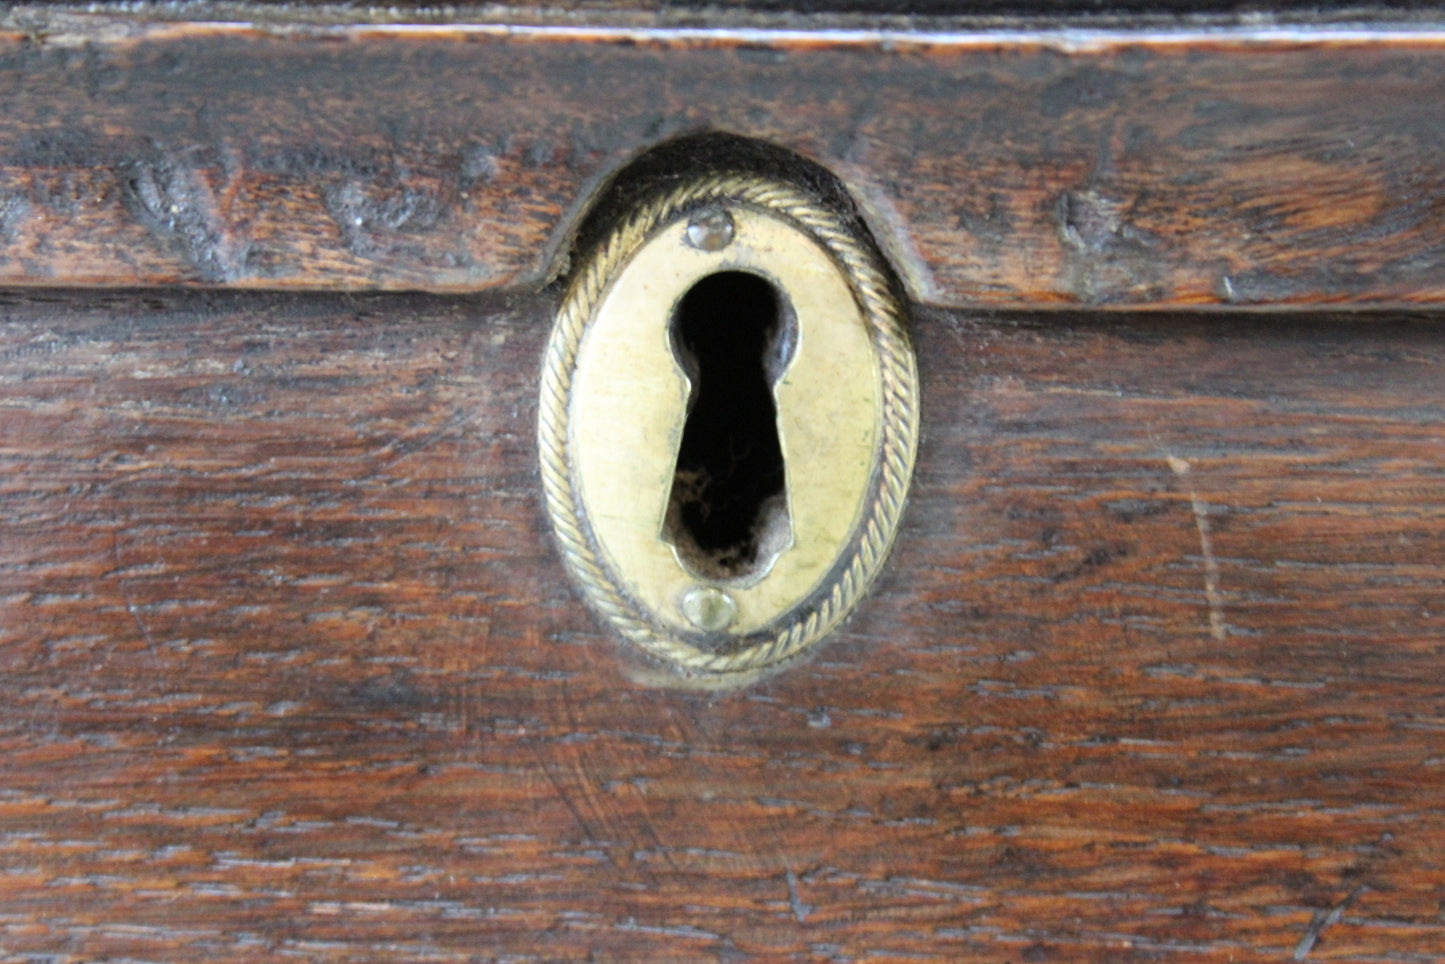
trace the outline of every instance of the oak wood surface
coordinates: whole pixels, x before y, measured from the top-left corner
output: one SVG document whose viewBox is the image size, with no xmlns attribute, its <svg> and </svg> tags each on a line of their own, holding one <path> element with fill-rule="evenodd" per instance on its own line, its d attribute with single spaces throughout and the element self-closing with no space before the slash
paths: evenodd
<svg viewBox="0 0 1445 964">
<path fill-rule="evenodd" d="M 353 3 L 342 0 L 174 0 L 162 3 L 107 0 L 86 4 L 67 0 L 33 0 L 16 6 L 24 10 L 96 13 L 110 8 L 132 19 L 208 22 L 258 20 L 266 23 L 447 22 L 506 19 L 524 23 L 564 18 L 622 18 L 645 23 L 747 22 L 794 23 L 804 19 L 832 23 L 886 20 L 891 22 L 931 24 L 990 24 L 1009 17 L 1055 22 L 1107 23 L 1188 18 L 1221 22 L 1268 19 L 1280 16 L 1311 22 L 1347 22 L 1388 17 L 1408 19 L 1412 13 L 1433 14 L 1435 5 L 1425 0 L 1398 0 L 1389 4 L 1356 0 L 1112 0 L 1107 4 L 1094 0 L 700 0 L 672 0 L 664 6 L 642 0 L 543 0 L 531 3 L 502 0 L 441 5 L 422 0 L 395 0 L 384 5 Z"/>
<path fill-rule="evenodd" d="M 1445 476 L 1441 330 L 1435 318 L 976 315 L 923 310 L 916 319 L 926 425 L 909 509 L 890 566 L 853 618 L 814 658 L 741 693 L 708 694 L 634 684 L 618 646 L 568 586 L 547 532 L 534 463 L 535 379 L 554 295 L 471 297 L 12 292 L 0 310 L 0 958 L 9 961 L 1280 961 L 1436 961 L 1445 942 Z"/>
<path fill-rule="evenodd" d="M 133 13 L 76 13 L 21 6 L 0 24 L 0 279 L 14 285 L 165 285 L 461 291 L 533 285 L 563 266 L 570 233 L 597 193 L 643 151 L 683 135 L 714 131 L 760 140 L 820 164 L 843 180 L 916 299 L 951 306 L 1407 305 L 1445 300 L 1445 142 L 1445 34 L 1428 20 L 1396 29 L 1384 14 L 1357 24 L 1108 29 L 997 24 L 989 30 L 856 28 L 812 33 L 806 17 L 787 29 L 712 29 L 675 22 L 645 26 L 604 10 L 524 24 L 357 24 L 153 22 Z"/>
</svg>

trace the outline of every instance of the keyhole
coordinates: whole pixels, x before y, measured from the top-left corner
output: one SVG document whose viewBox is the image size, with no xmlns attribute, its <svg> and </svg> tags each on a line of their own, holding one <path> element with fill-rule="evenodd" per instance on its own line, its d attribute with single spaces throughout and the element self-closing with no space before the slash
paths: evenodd
<svg viewBox="0 0 1445 964">
<path fill-rule="evenodd" d="M 792 357 L 795 327 L 784 299 L 771 283 L 754 274 L 729 270 L 705 277 L 694 285 L 679 302 L 670 329 L 674 353 L 692 381 L 692 393 L 678 455 L 663 536 L 676 548 L 680 561 L 698 577 L 713 579 L 738 579 L 765 572 L 791 541 L 784 466 L 773 388 Z"/>
</svg>

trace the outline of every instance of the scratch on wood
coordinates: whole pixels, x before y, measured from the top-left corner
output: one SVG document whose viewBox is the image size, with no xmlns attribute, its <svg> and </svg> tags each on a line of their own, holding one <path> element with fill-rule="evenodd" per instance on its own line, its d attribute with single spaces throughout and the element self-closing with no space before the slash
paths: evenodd
<svg viewBox="0 0 1445 964">
<path fill-rule="evenodd" d="M 1361 886 L 1356 888 L 1341 901 L 1330 909 L 1317 912 L 1313 917 L 1304 935 L 1296 947 L 1292 957 L 1294 961 L 1304 961 L 1325 930 L 1339 921 L 1345 911 L 1365 888 Z"/>
<path fill-rule="evenodd" d="M 801 900 L 798 888 L 797 878 L 791 866 L 786 866 L 785 873 L 788 893 L 789 905 L 796 920 L 800 923 L 805 923 L 812 908 Z"/>
<path fill-rule="evenodd" d="M 468 410 L 462 410 L 455 413 L 435 429 L 415 437 L 409 437 L 403 434 L 396 435 L 372 453 L 373 458 L 387 457 L 385 461 L 376 466 L 372 475 L 378 475 L 393 468 L 407 459 L 435 445 L 449 436 L 473 417 L 473 413 Z"/>
<path fill-rule="evenodd" d="M 1214 554 L 1208 516 L 1208 504 L 1197 495 L 1192 486 L 1188 486 L 1192 509 L 1200 539 L 1205 571 L 1205 589 L 1209 610 L 1210 633 L 1216 640 L 1223 641 L 1227 636 L 1227 626 L 1224 619 L 1222 595 L 1219 588 L 1219 566 Z M 1167 462 L 1174 473 L 1182 478 L 1187 477 L 1190 471 L 1190 462 L 1167 454 Z"/>
<path fill-rule="evenodd" d="M 156 642 L 147 624 L 142 617 L 134 602 L 132 595 L 124 577 L 116 576 L 116 584 L 120 592 L 125 609 L 132 618 L 146 646 L 146 650 L 152 662 L 159 666 Z M 123 570 L 118 540 L 112 538 L 111 554 L 116 563 L 118 573 Z"/>
</svg>

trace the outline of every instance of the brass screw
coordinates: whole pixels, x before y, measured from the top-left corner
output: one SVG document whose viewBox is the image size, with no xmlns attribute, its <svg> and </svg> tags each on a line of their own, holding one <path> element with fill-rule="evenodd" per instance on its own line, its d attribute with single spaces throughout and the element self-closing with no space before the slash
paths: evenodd
<svg viewBox="0 0 1445 964">
<path fill-rule="evenodd" d="M 734 600 L 725 592 L 714 587 L 695 587 L 687 592 L 682 599 L 681 608 L 683 615 L 696 627 L 707 632 L 717 632 L 726 629 L 735 620 L 737 609 Z"/>
<path fill-rule="evenodd" d="M 707 208 L 695 214 L 690 220 L 686 230 L 686 238 L 689 245 L 701 251 L 714 252 L 721 250 L 730 244 L 734 237 L 735 227 L 732 217 L 722 208 Z"/>
</svg>

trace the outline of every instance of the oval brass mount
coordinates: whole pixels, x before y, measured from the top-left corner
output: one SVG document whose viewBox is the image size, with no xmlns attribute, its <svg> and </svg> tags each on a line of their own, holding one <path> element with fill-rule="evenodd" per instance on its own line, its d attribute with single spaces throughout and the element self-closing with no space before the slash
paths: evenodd
<svg viewBox="0 0 1445 964">
<path fill-rule="evenodd" d="M 545 358 L 539 413 L 539 451 L 547 505 L 564 559 L 593 606 L 631 642 L 685 674 L 744 680 L 811 647 L 846 616 L 879 572 L 897 530 L 914 461 L 918 426 L 918 375 L 902 309 L 878 256 L 844 219 L 810 193 L 786 182 L 742 174 L 714 174 L 678 185 L 636 204 L 578 268 L 558 313 Z"/>
</svg>

